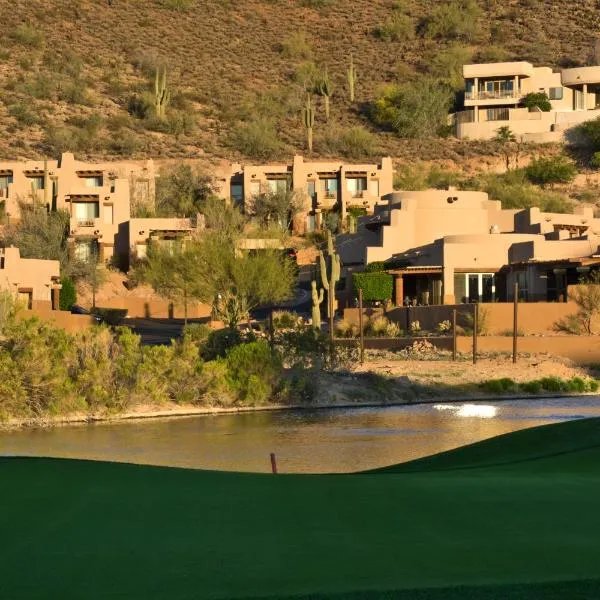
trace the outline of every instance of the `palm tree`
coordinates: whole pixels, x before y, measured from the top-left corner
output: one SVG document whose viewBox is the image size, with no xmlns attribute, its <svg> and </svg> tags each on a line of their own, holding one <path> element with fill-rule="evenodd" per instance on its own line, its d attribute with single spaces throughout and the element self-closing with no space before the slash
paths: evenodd
<svg viewBox="0 0 600 600">
<path fill-rule="evenodd" d="M 510 168 L 511 145 L 517 142 L 517 139 L 515 135 L 508 126 L 503 126 L 498 128 L 496 132 L 496 136 L 494 137 L 494 141 L 500 144 L 502 148 L 506 161 L 506 168 L 507 172 Z"/>
</svg>

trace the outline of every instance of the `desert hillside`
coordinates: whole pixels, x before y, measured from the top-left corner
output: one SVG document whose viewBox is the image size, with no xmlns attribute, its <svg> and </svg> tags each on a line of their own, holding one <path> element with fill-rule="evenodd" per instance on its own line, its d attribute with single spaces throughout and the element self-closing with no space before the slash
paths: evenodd
<svg viewBox="0 0 600 600">
<path fill-rule="evenodd" d="M 368 110 L 385 85 L 402 83 L 426 76 L 456 84 L 457 67 L 464 61 L 521 59 L 555 66 L 587 63 L 600 25 L 600 11 L 595 0 L 451 0 L 141 0 L 0 0 L 4 35 L 0 53 L 0 158 L 34 157 L 72 149 L 83 158 L 105 156 L 239 158 L 270 160 L 305 151 L 305 138 L 301 115 L 307 92 L 326 74 L 332 87 L 330 121 L 325 123 L 322 95 L 315 94 L 314 154 L 357 157 L 385 153 L 398 157 L 455 158 L 489 153 L 487 145 L 451 140 L 406 139 L 374 122 Z M 166 119 L 158 119 L 154 113 L 154 75 L 167 69 L 167 86 L 170 96 Z M 355 102 L 349 100 L 347 74 L 351 54 L 357 71 Z M 462 16 L 454 21 L 441 11 L 448 8 Z"/>
</svg>

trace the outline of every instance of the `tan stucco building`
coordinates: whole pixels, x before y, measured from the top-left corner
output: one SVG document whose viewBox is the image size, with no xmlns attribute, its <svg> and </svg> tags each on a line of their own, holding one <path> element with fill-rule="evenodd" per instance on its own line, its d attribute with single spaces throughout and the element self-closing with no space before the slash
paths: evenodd
<svg viewBox="0 0 600 600">
<path fill-rule="evenodd" d="M 304 210 L 299 214 L 294 227 L 298 232 L 310 232 L 320 227 L 326 212 L 334 209 L 338 211 L 343 222 L 350 208 L 360 209 L 369 215 L 383 198 L 393 191 L 393 165 L 390 157 L 384 157 L 379 163 L 363 164 L 347 164 L 340 161 L 307 161 L 301 156 L 295 156 L 292 163 L 269 165 L 248 165 L 232 164 L 217 174 L 220 196 L 250 212 L 255 199 L 260 194 L 270 191 L 297 190 L 304 197 Z"/>
<path fill-rule="evenodd" d="M 25 309 L 47 308 L 58 309 L 60 284 L 60 266 L 59 261 L 49 260 L 27 259 L 21 257 L 18 248 L 12 247 L 0 248 L 0 290 L 8 291 L 15 295 Z"/>
<path fill-rule="evenodd" d="M 490 201 L 486 193 L 451 190 L 393 192 L 386 208 L 379 207 L 373 216 L 362 218 L 356 235 L 340 235 L 337 241 L 346 280 L 345 303 L 352 301 L 351 274 L 374 262 L 385 262 L 387 271 L 395 276 L 395 304 L 447 304 L 478 301 L 486 302 L 511 300 L 515 281 L 519 283 L 521 299 L 532 301 L 546 300 L 551 301 L 566 300 L 567 286 L 578 282 L 591 266 L 600 262 L 600 219 L 594 218 L 592 207 L 578 207 L 573 214 L 544 213 L 537 208 L 525 209 L 502 209 L 499 201 Z"/>
<path fill-rule="evenodd" d="M 458 139 L 492 139 L 500 127 L 508 126 L 519 140 L 534 142 L 550 142 L 563 140 L 566 131 L 580 123 L 600 116 L 600 70 L 600 66 L 595 66 L 563 69 L 557 73 L 548 67 L 534 67 L 530 62 L 505 62 L 497 63 L 463 65 L 465 88 L 464 111 L 457 113 L 452 117 Z M 528 93 L 545 92 L 549 98 L 552 108 L 548 113 L 537 109 L 531 110 L 518 106 Z"/>
</svg>

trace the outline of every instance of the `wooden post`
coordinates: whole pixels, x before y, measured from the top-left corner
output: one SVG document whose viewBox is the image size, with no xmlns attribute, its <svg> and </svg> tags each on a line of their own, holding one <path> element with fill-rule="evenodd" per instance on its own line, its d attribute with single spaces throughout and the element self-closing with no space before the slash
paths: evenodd
<svg viewBox="0 0 600 600">
<path fill-rule="evenodd" d="M 363 311 L 363 292 L 362 288 L 359 288 L 359 333 L 360 355 L 360 359 L 361 365 L 364 364 L 364 334 Z"/>
<path fill-rule="evenodd" d="M 456 329 L 457 321 L 457 310 L 453 308 L 452 327 L 453 341 L 452 360 L 456 362 L 457 354 L 457 333 Z"/>
<path fill-rule="evenodd" d="M 271 466 L 272 470 L 272 474 L 276 474 L 278 473 L 277 468 L 276 456 L 275 453 L 270 453 Z"/>
<path fill-rule="evenodd" d="M 473 364 L 476 364 L 477 360 L 477 340 L 478 318 L 478 303 L 475 303 L 473 307 Z"/>
<path fill-rule="evenodd" d="M 513 317 L 513 363 L 517 364 L 518 340 L 518 303 L 519 289 L 518 282 L 515 282 L 514 287 L 514 298 L 513 302 L 514 306 Z"/>
</svg>

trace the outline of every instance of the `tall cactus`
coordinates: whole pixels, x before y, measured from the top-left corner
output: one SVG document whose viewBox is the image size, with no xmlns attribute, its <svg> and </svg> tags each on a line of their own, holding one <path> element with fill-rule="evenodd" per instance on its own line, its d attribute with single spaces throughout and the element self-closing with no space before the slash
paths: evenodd
<svg viewBox="0 0 600 600">
<path fill-rule="evenodd" d="M 335 311 L 335 288 L 337 283 L 340 279 L 341 265 L 339 254 L 335 253 L 331 234 L 328 230 L 327 235 L 328 254 L 326 258 L 321 250 L 319 253 L 321 279 L 323 288 L 328 292 L 327 313 L 331 323 L 333 315 Z"/>
<path fill-rule="evenodd" d="M 329 121 L 330 113 L 330 98 L 333 92 L 333 86 L 326 69 L 318 83 L 316 87 L 317 92 L 320 96 L 324 98 L 325 111 L 325 115 L 326 121 Z"/>
<path fill-rule="evenodd" d="M 355 87 L 357 80 L 357 73 L 354 64 L 353 60 L 353 56 L 351 53 L 350 58 L 350 64 L 347 72 L 350 101 L 353 102 L 355 101 Z"/>
<path fill-rule="evenodd" d="M 320 288 L 317 292 L 317 283 L 314 279 L 311 283 L 312 307 L 312 322 L 313 328 L 319 331 L 321 330 L 321 316 L 320 305 L 323 301 L 324 297 L 324 289 Z"/>
<path fill-rule="evenodd" d="M 170 101 L 171 94 L 167 84 L 167 69 L 165 65 L 161 72 L 161 67 L 157 68 L 155 76 L 155 108 L 156 116 L 161 119 L 165 118 L 167 107 Z"/>
<path fill-rule="evenodd" d="M 314 110 L 312 106 L 311 94 L 307 94 L 307 99 L 306 104 L 302 112 L 303 124 L 307 132 L 307 139 L 308 151 L 312 153 L 313 143 L 313 137 L 314 115 Z"/>
</svg>

